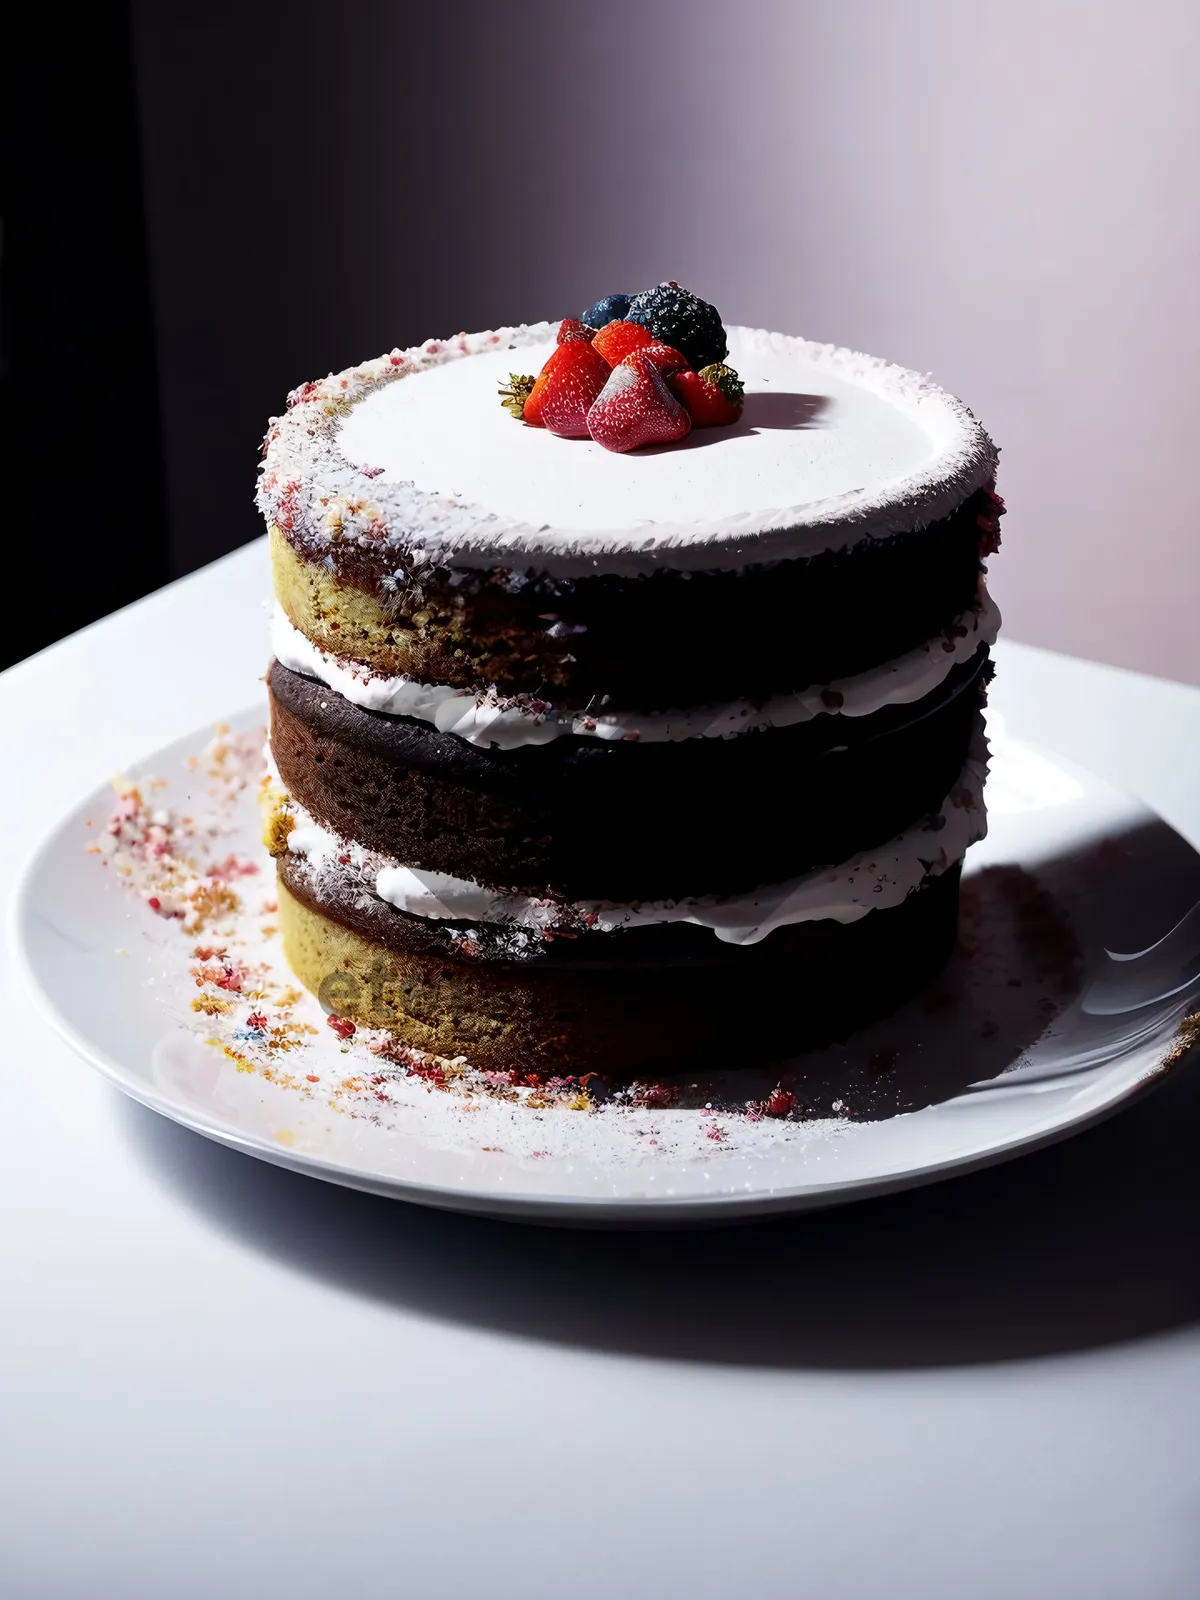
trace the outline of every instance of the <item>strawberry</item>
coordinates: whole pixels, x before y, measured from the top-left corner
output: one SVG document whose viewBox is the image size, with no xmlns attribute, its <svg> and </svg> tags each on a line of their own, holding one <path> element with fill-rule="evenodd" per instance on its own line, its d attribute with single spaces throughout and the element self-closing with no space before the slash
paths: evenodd
<svg viewBox="0 0 1200 1600">
<path fill-rule="evenodd" d="M 587 415 L 590 407 L 606 384 L 610 374 L 609 366 L 587 341 L 575 340 L 556 347 L 542 369 L 523 408 L 524 420 L 563 437 L 586 437 L 588 433 Z"/>
<path fill-rule="evenodd" d="M 559 327 L 556 343 L 560 345 L 571 342 L 579 341 L 591 343 L 595 336 L 595 331 L 580 320 L 568 318 L 562 320 Z"/>
<path fill-rule="evenodd" d="M 598 331 L 593 342 L 593 347 L 613 368 L 634 350 L 647 346 L 653 342 L 653 335 L 644 327 L 636 323 L 614 320 Z"/>
<path fill-rule="evenodd" d="M 656 341 L 645 347 L 643 353 L 659 373 L 666 378 L 689 368 L 687 360 L 679 351 L 668 345 Z"/>
<path fill-rule="evenodd" d="M 690 419 L 654 366 L 641 351 L 634 351 L 613 369 L 606 383 L 588 413 L 587 424 L 591 437 L 605 448 L 617 452 L 626 452 L 643 446 L 674 443 L 690 431 Z"/>
<path fill-rule="evenodd" d="M 542 427 L 540 412 L 542 399 L 546 386 L 541 380 L 546 370 L 545 366 L 534 380 L 530 388 L 521 399 L 520 419 L 530 426 Z M 516 413 L 506 401 L 502 400 L 507 409 Z"/>
<path fill-rule="evenodd" d="M 744 393 L 741 381 L 732 369 L 722 364 L 711 364 L 698 373 L 688 370 L 667 374 L 667 382 L 672 392 L 685 408 L 695 427 L 726 426 L 738 420 L 743 411 Z"/>
</svg>

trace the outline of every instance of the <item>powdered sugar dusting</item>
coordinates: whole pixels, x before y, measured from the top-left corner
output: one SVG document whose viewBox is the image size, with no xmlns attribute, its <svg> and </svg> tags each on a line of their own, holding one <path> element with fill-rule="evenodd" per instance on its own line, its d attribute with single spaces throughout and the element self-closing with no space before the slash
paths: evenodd
<svg viewBox="0 0 1200 1600">
<path fill-rule="evenodd" d="M 391 554 L 416 569 L 428 563 L 457 568 L 516 568 L 567 577 L 606 572 L 634 575 L 667 566 L 682 570 L 732 570 L 750 563 L 803 556 L 925 526 L 946 515 L 995 475 L 996 449 L 967 408 L 925 377 L 862 354 L 760 330 L 730 328 L 731 360 L 797 368 L 798 381 L 822 380 L 848 398 L 859 394 L 878 419 L 894 418 L 893 434 L 924 442 L 893 457 L 889 451 L 862 477 L 840 477 L 843 488 L 803 498 L 807 479 L 826 453 L 799 455 L 789 472 L 789 444 L 778 437 L 731 441 L 775 462 L 771 475 L 792 492 L 734 512 L 679 521 L 643 510 L 609 526 L 499 511 L 484 492 L 473 499 L 452 482 L 424 487 L 372 455 L 372 439 L 401 450 L 383 398 L 377 427 L 365 405 L 400 384 L 469 358 L 481 357 L 479 379 L 501 424 L 511 427 L 497 459 L 514 482 L 551 487 L 543 447 L 559 446 L 553 470 L 568 491 L 587 451 L 609 460 L 588 472 L 623 472 L 611 485 L 621 491 L 637 481 L 657 503 L 673 474 L 694 475 L 702 468 L 701 454 L 675 449 L 641 459 L 613 456 L 586 440 L 570 446 L 517 427 L 496 408 L 490 365 L 508 366 L 510 352 L 551 347 L 558 323 L 543 323 L 434 341 L 387 355 L 293 392 L 286 417 L 271 419 L 258 498 L 266 520 L 318 548 L 349 540 Z M 472 459 L 469 437 L 455 451 L 458 462 Z M 838 437 L 853 452 L 856 423 Z"/>
</svg>

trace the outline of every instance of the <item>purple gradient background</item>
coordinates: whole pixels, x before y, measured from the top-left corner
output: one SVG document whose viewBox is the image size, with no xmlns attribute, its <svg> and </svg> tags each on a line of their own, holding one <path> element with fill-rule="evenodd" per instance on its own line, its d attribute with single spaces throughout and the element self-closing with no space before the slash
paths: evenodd
<svg viewBox="0 0 1200 1600">
<path fill-rule="evenodd" d="M 436 10 L 396 4 L 139 4 L 136 17 L 176 571 L 184 571 L 259 532 L 249 495 L 264 420 L 296 382 L 429 335 L 577 312 L 600 293 L 676 277 L 718 303 L 725 317 L 851 345 L 927 370 L 968 400 L 1003 447 L 1001 487 L 1013 508 L 994 583 L 1011 637 L 1200 684 L 1200 537 L 1192 477 L 1200 419 L 1200 208 L 1199 9 L 1192 0 L 905 0 L 607 0 L 606 5 L 459 1 Z"/>
</svg>

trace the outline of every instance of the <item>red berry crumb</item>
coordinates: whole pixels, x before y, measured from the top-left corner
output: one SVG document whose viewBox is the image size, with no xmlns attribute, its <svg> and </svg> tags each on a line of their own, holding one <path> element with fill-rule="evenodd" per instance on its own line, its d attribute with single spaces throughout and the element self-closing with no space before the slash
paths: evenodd
<svg viewBox="0 0 1200 1600">
<path fill-rule="evenodd" d="M 763 1109 L 767 1115 L 781 1118 L 785 1117 L 794 1110 L 797 1103 L 795 1094 L 781 1086 L 776 1086 L 763 1104 Z"/>
<path fill-rule="evenodd" d="M 327 1025 L 340 1039 L 347 1040 L 355 1034 L 356 1027 L 353 1021 L 348 1018 L 342 1017 L 331 1013 L 327 1018 Z"/>
</svg>

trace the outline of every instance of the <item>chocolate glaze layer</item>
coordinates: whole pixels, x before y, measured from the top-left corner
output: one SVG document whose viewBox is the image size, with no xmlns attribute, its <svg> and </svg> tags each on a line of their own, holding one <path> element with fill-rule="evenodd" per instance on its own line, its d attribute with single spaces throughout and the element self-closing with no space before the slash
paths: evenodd
<svg viewBox="0 0 1200 1600">
<path fill-rule="evenodd" d="M 983 648 L 924 700 L 858 718 L 824 715 L 789 729 L 646 745 L 566 736 L 546 745 L 502 751 L 479 748 L 421 722 L 359 709 L 323 685 L 272 662 L 268 675 L 272 749 L 284 784 L 303 806 L 332 831 L 412 865 L 536 893 L 625 901 L 735 893 L 837 862 L 891 838 L 940 806 L 965 764 L 990 663 Z"/>
<path fill-rule="evenodd" d="M 995 547 L 999 507 L 986 491 L 979 491 L 948 517 L 920 530 L 795 560 L 725 572 L 681 573 L 664 568 L 640 579 L 604 575 L 559 581 L 535 574 L 395 570 L 396 555 L 354 543 L 311 549 L 298 529 L 280 535 L 312 570 L 373 598 L 379 606 L 372 640 L 358 651 L 376 672 L 471 688 L 497 686 L 503 693 L 550 694 L 561 705 L 582 707 L 605 695 L 610 708 L 652 709 L 782 693 L 856 674 L 912 650 L 949 627 L 974 602 L 982 555 Z M 319 605 L 308 617 L 293 613 L 292 620 L 322 647 L 337 652 L 337 633 L 327 634 Z"/>
</svg>

